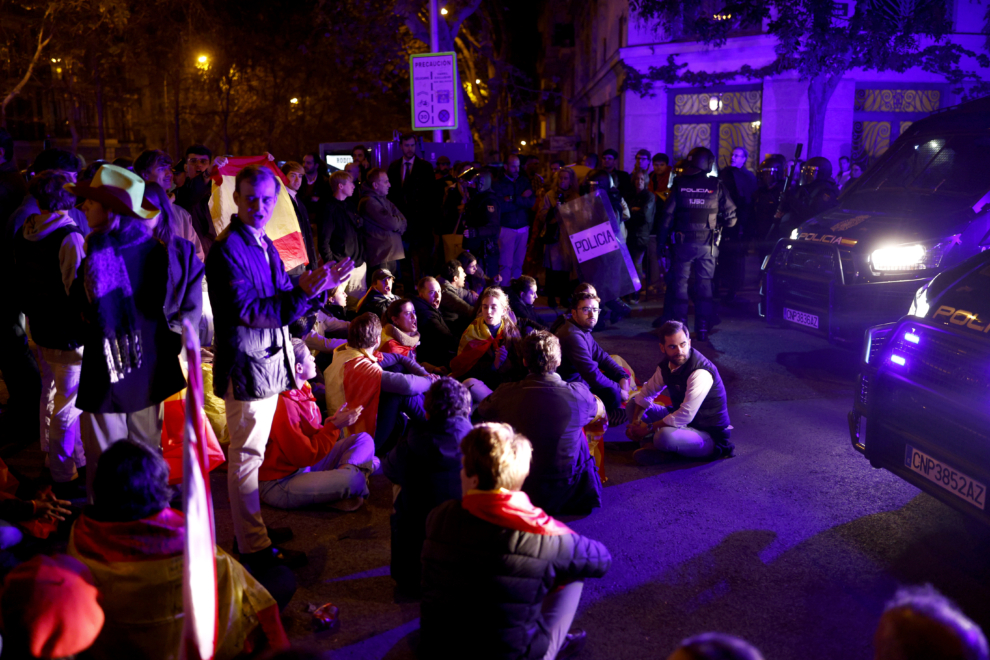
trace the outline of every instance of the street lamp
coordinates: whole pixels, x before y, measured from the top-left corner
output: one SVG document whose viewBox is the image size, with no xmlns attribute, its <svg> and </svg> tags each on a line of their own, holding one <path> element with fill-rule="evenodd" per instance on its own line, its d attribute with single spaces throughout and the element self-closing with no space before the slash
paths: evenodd
<svg viewBox="0 0 990 660">
<path fill-rule="evenodd" d="M 720 97 L 716 95 L 711 95 L 709 101 L 709 108 L 713 113 L 719 111 L 721 107 L 721 102 Z"/>
<path fill-rule="evenodd" d="M 445 16 L 448 15 L 448 10 L 445 8 L 441 8 L 440 13 Z"/>
<path fill-rule="evenodd" d="M 526 144 L 527 144 L 525 140 L 520 141 L 520 143 L 522 146 L 526 146 Z"/>
<path fill-rule="evenodd" d="M 299 100 L 297 97 L 294 97 L 290 99 L 290 103 L 293 104 L 298 104 Z"/>
<path fill-rule="evenodd" d="M 208 56 L 204 55 L 200 55 L 197 60 L 199 64 L 206 64 L 208 61 Z"/>
<path fill-rule="evenodd" d="M 475 84 L 480 86 L 482 81 L 480 79 L 476 79 Z"/>
<path fill-rule="evenodd" d="M 208 68 L 209 59 L 207 55 L 201 55 L 197 57 L 197 68 L 205 72 Z"/>
</svg>

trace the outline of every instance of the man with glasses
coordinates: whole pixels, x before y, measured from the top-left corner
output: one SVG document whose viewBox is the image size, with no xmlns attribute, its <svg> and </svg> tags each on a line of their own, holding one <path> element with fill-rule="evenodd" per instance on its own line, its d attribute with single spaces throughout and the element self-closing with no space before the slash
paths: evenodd
<svg viewBox="0 0 990 660">
<path fill-rule="evenodd" d="M 606 353 L 592 336 L 592 332 L 601 311 L 600 300 L 596 294 L 589 292 L 575 294 L 572 298 L 571 317 L 555 333 L 560 341 L 562 357 L 560 366 L 557 372 L 566 382 L 585 382 L 593 393 L 603 401 L 612 424 L 625 420 L 620 404 L 629 399 L 630 381 L 629 374 Z"/>
</svg>

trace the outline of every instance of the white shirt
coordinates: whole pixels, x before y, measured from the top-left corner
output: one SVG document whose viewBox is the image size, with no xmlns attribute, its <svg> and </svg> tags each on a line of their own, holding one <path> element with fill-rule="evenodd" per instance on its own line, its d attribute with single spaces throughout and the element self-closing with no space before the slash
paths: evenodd
<svg viewBox="0 0 990 660">
<path fill-rule="evenodd" d="M 244 222 L 245 227 L 254 238 L 263 251 L 267 262 L 270 264 L 270 258 L 267 251 L 267 245 L 263 238 L 265 234 L 264 230 L 258 230 Z"/>
<path fill-rule="evenodd" d="M 711 373 L 704 369 L 697 369 L 687 379 L 685 399 L 679 408 L 665 417 L 663 421 L 667 425 L 679 428 L 685 427 L 694 419 L 700 406 L 709 392 L 714 382 Z M 659 366 L 653 375 L 634 398 L 634 403 L 645 410 L 666 387 Z M 676 372 L 677 368 L 671 371 Z"/>
</svg>

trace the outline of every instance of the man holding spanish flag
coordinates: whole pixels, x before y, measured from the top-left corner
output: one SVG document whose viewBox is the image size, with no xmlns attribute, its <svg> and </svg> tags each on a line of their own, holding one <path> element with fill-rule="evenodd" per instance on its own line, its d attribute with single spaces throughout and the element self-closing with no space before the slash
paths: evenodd
<svg viewBox="0 0 990 660">
<path fill-rule="evenodd" d="M 265 231 L 282 191 L 281 173 L 264 163 L 246 166 L 237 173 L 232 197 L 238 209 L 209 252 L 206 267 L 215 324 L 214 393 L 225 400 L 227 422 L 230 435 L 228 482 L 235 535 L 243 563 L 251 568 L 264 568 L 275 565 L 300 566 L 306 563 L 305 553 L 275 547 L 261 516 L 258 477 L 277 404 L 278 393 L 293 387 L 294 358 L 287 325 L 296 319 L 321 307 L 323 292 L 346 281 L 354 267 L 349 259 L 302 273 L 296 286 L 289 280 L 277 245 Z M 291 530 L 283 530 L 279 542 L 291 538 Z"/>
</svg>

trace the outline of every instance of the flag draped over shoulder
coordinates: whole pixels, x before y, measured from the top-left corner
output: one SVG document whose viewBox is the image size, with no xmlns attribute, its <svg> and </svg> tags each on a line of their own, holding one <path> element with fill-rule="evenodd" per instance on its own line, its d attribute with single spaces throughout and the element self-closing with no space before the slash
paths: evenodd
<svg viewBox="0 0 990 660">
<path fill-rule="evenodd" d="M 501 324 L 497 332 L 497 336 L 493 337 L 488 327 L 479 314 L 466 329 L 461 338 L 459 345 L 458 353 L 450 362 L 451 375 L 457 378 L 461 378 L 471 370 L 481 357 L 491 349 L 496 349 L 504 343 L 505 322 Z"/>
<path fill-rule="evenodd" d="M 212 192 L 209 205 L 217 236 L 230 224 L 230 218 L 237 210 L 233 198 L 235 187 L 235 177 L 240 170 L 250 165 L 259 165 L 269 168 L 278 178 L 281 184 L 276 205 L 271 218 L 265 229 L 269 238 L 273 241 L 286 270 L 290 270 L 300 265 L 309 264 L 304 241 L 291 199 L 287 191 L 287 182 L 283 174 L 267 156 L 237 157 L 229 158 L 226 165 L 214 172 Z"/>
</svg>

